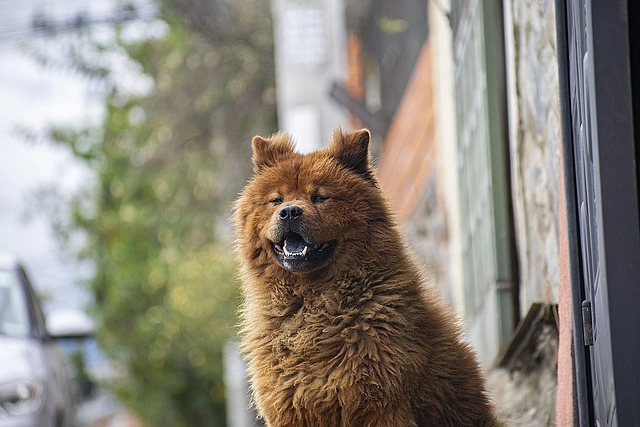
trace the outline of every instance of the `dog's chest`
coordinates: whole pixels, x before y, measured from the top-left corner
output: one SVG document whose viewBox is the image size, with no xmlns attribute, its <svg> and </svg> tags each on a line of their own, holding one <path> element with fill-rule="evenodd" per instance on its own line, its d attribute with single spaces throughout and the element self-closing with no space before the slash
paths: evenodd
<svg viewBox="0 0 640 427">
<path fill-rule="evenodd" d="M 385 307 L 371 290 L 351 287 L 346 290 L 320 293 L 309 296 L 292 295 L 278 304 L 274 304 L 272 312 L 273 317 L 271 340 L 273 351 L 283 357 L 283 364 L 288 358 L 295 364 L 302 364 L 326 363 L 330 360 L 336 361 L 359 351 L 361 357 L 371 357 L 377 353 L 376 348 L 379 338 L 377 329 L 384 325 L 389 316 L 390 307 Z"/>
</svg>

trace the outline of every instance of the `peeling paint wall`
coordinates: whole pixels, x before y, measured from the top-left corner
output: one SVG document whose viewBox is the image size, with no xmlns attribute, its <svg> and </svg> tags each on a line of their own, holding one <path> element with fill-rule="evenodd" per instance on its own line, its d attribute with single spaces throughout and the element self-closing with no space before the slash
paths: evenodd
<svg viewBox="0 0 640 427">
<path fill-rule="evenodd" d="M 523 316 L 533 302 L 558 302 L 559 267 L 558 262 L 558 203 L 559 119 L 559 97 L 554 2 L 549 0 L 514 1 L 504 3 L 505 34 L 507 65 L 507 91 L 509 99 L 509 132 L 513 205 L 520 274 L 520 291 L 519 295 L 521 312 Z"/>
</svg>

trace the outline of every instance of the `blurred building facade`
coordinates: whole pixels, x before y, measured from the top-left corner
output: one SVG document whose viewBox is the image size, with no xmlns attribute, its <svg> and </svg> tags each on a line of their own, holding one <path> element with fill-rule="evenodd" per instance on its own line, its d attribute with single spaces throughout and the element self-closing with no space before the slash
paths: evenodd
<svg viewBox="0 0 640 427">
<path fill-rule="evenodd" d="M 419 50 L 404 49 L 405 60 L 396 59 L 396 64 L 411 63 L 411 73 L 380 73 L 380 86 L 395 86 L 402 94 L 391 114 L 387 112 L 388 124 L 380 137 L 384 142 L 379 154 L 379 178 L 407 230 L 407 237 L 427 266 L 433 283 L 456 307 L 465 320 L 469 337 L 476 347 L 485 366 L 491 365 L 511 333 L 518 318 L 516 265 L 513 218 L 511 212 L 506 116 L 506 100 L 500 82 L 504 80 L 504 51 L 495 47 L 503 46 L 501 25 L 487 26 L 485 21 L 500 23 L 499 3 L 483 2 L 435 3 L 378 1 L 369 3 L 375 11 L 367 16 L 362 13 L 360 20 L 372 19 L 379 32 L 350 28 L 351 36 L 362 37 L 364 46 L 375 44 L 379 48 L 366 51 L 362 62 L 384 64 L 390 54 L 379 47 L 393 44 L 384 39 L 412 39 L 407 33 L 422 34 L 422 44 Z M 367 81 L 371 67 L 363 66 L 362 80 Z M 354 4 L 362 4 L 356 1 L 347 3 L 347 14 Z M 368 117 L 356 111 L 355 116 Z M 383 90 L 382 105 L 386 103 Z"/>
</svg>

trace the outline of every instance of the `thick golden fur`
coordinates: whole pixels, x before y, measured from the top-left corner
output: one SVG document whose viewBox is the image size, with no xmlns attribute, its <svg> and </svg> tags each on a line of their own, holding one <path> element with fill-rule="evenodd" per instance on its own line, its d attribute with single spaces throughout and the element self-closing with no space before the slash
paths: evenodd
<svg viewBox="0 0 640 427">
<path fill-rule="evenodd" d="M 485 390 L 485 385 L 472 349 L 462 341 L 459 328 L 449 309 L 424 285 L 424 281 L 409 255 L 375 178 L 369 159 L 369 132 L 364 130 L 349 134 L 337 129 L 330 147 L 307 155 L 296 153 L 289 135 L 277 134 L 269 139 L 255 137 L 253 141 L 255 174 L 240 196 L 234 213 L 244 299 L 242 311 L 242 346 L 246 356 L 255 404 L 269 426 L 354 426 L 493 426 L 499 424 Z M 274 244 L 282 240 L 282 206 L 296 206 L 302 213 L 295 228 L 308 243 L 335 242 L 335 247 L 329 259 L 303 271 L 287 268 L 277 259 Z"/>
</svg>

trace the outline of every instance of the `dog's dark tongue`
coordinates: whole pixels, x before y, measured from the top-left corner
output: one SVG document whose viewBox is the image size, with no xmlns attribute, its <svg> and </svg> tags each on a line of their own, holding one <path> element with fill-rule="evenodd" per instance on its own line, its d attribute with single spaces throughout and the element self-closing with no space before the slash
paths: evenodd
<svg viewBox="0 0 640 427">
<path fill-rule="evenodd" d="M 289 233 L 286 238 L 284 244 L 284 248 L 287 252 L 292 253 L 297 253 L 303 251 L 306 244 L 303 238 L 299 235 L 295 233 Z"/>
</svg>

